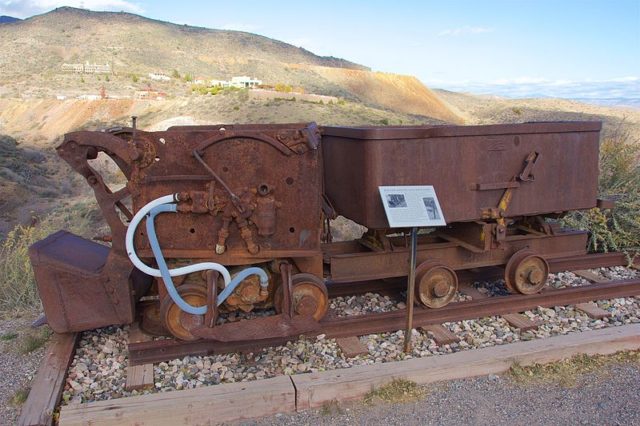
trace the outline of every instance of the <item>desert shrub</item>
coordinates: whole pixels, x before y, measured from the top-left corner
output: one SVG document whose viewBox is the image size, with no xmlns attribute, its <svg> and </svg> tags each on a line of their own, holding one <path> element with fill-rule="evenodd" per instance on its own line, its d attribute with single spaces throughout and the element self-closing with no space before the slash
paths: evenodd
<svg viewBox="0 0 640 426">
<path fill-rule="evenodd" d="M 62 208 L 52 213 L 40 221 L 34 220 L 35 224 L 31 226 L 19 225 L 9 232 L 5 240 L 0 243 L 0 311 L 9 311 L 19 309 L 40 308 L 40 303 L 28 254 L 28 249 L 30 245 L 61 229 L 65 229 L 81 235 L 86 235 L 92 230 L 93 214 L 92 210 L 84 203 L 71 208 Z"/>
<path fill-rule="evenodd" d="M 612 199 L 616 201 L 616 205 L 614 209 L 601 210 L 596 208 L 590 210 L 573 212 L 561 220 L 565 226 L 590 231 L 589 244 L 589 250 L 603 252 L 620 250 L 633 251 L 640 248 L 640 144 L 631 138 L 627 132 L 619 129 L 610 135 L 603 138 L 600 147 L 599 197 L 607 199 Z"/>
</svg>

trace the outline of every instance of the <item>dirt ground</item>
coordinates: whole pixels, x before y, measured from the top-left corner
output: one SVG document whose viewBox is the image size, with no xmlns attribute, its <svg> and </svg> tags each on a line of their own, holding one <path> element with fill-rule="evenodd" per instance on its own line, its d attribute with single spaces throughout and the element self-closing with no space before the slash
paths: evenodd
<svg viewBox="0 0 640 426">
<path fill-rule="evenodd" d="M 238 423 L 246 425 L 377 425 L 556 425 L 596 424 L 617 425 L 640 425 L 640 365 L 619 364 L 610 366 L 600 373 L 581 376 L 573 387 L 564 387 L 555 383 L 521 385 L 514 382 L 509 375 L 492 375 L 480 378 L 439 383 L 425 388 L 426 396 L 414 402 L 399 404 L 384 403 L 375 405 L 356 403 L 343 406 L 333 405 L 291 415 L 279 415 L 254 421 Z"/>
<path fill-rule="evenodd" d="M 301 425 L 384 424 L 388 425 L 427 424 L 449 425 L 466 424 L 490 425 L 573 424 L 600 424 L 623 425 L 640 424 L 640 364 L 613 364 L 594 374 L 579 375 L 571 385 L 553 382 L 533 383 L 519 383 L 508 374 L 439 383 L 422 388 L 424 395 L 411 402 L 399 403 L 388 403 L 384 401 L 332 404 L 318 409 L 292 414 L 283 414 L 235 424 L 252 425 Z M 25 313 L 13 318 L 0 320 L 0 425 L 15 425 L 24 393 L 36 372 L 43 355 L 47 328 L 35 330 L 29 326 L 38 313 Z"/>
<path fill-rule="evenodd" d="M 47 327 L 35 330 L 30 327 L 31 323 L 37 318 L 38 314 L 29 312 L 12 318 L 0 320 L 0 425 L 10 425 L 15 424 L 21 404 L 32 379 L 36 373 L 44 353 L 44 348 L 46 341 Z"/>
</svg>

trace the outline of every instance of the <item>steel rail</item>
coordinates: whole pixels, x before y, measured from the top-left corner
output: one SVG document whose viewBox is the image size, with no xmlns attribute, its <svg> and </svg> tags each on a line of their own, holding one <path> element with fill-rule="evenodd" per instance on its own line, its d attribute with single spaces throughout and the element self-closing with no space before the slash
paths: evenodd
<svg viewBox="0 0 640 426">
<path fill-rule="evenodd" d="M 555 290 L 547 289 L 539 294 L 499 296 L 463 302 L 452 303 L 440 309 L 414 308 L 414 327 L 520 312 L 537 308 L 569 305 L 588 301 L 640 295 L 640 279 L 613 281 L 579 287 L 573 287 Z M 163 361 L 188 355 L 201 356 L 219 353 L 255 351 L 265 347 L 284 344 L 297 337 L 279 337 L 254 341 L 221 342 L 208 340 L 185 342 L 172 339 L 167 339 L 129 344 L 129 364 L 134 365 Z M 365 335 L 396 331 L 402 329 L 405 321 L 405 309 L 396 311 L 339 318 L 333 317 L 321 321 L 321 329 L 314 334 L 324 334 L 330 338 Z M 627 263 L 626 255 L 618 253 L 588 255 L 549 261 L 551 271 L 572 270 L 623 265 Z"/>
<path fill-rule="evenodd" d="M 630 259 L 625 253 L 617 252 L 610 253 L 600 253 L 551 259 L 547 259 L 551 272 L 586 269 L 627 265 Z M 395 292 L 406 289 L 406 281 L 403 277 L 386 280 L 377 280 L 357 282 L 327 282 L 327 288 L 330 297 L 347 296 L 372 292 Z M 466 270 L 456 271 L 460 283 L 503 278 L 504 274 L 504 268 L 498 267 L 486 267 L 476 271 Z"/>
</svg>

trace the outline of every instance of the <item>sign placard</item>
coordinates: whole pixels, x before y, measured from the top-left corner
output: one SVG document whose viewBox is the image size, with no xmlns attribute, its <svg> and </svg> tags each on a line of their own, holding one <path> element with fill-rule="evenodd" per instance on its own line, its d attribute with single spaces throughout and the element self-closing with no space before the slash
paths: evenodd
<svg viewBox="0 0 640 426">
<path fill-rule="evenodd" d="M 443 214 L 433 186 L 380 186 L 379 189 L 382 201 L 389 224 L 391 228 L 412 227 L 426 227 L 445 226 L 446 222 Z"/>
</svg>

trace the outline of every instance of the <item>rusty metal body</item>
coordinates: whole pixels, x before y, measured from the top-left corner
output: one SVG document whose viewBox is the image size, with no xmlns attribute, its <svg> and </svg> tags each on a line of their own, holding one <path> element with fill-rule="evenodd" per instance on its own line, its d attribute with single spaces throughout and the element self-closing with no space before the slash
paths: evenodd
<svg viewBox="0 0 640 426">
<path fill-rule="evenodd" d="M 468 269 L 508 265 L 515 291 L 537 291 L 548 270 L 547 260 L 585 254 L 586 233 L 560 229 L 545 222 L 544 217 L 596 206 L 599 123 L 546 123 L 498 126 L 375 128 L 323 128 L 311 124 L 184 126 L 161 132 L 142 132 L 132 127 L 100 132 L 77 132 L 68 134 L 57 152 L 90 184 L 111 231 L 111 249 L 66 233 L 58 233 L 32 246 L 30 253 L 46 314 L 55 332 L 78 331 L 113 324 L 131 323 L 138 316 L 151 324 L 145 328 L 187 340 L 203 339 L 224 342 L 281 338 L 318 330 L 329 305 L 326 285 L 406 276 L 409 249 L 406 238 L 389 236 L 377 185 L 434 184 L 449 226 L 418 238 L 416 299 L 429 308 L 439 308 L 450 302 L 457 288 L 457 273 Z M 205 315 L 181 312 L 164 278 L 146 276 L 134 267 L 124 243 L 127 232 L 133 233 L 133 248 L 145 263 L 154 266 L 159 259 L 152 251 L 147 227 L 127 224 L 156 199 L 173 194 L 175 213 L 157 215 L 153 225 L 169 269 L 202 261 L 220 263 L 234 275 L 248 267 L 260 267 L 269 279 L 264 288 L 256 275 L 247 278 L 218 306 L 226 285 L 216 271 L 196 272 L 174 277 L 178 295 L 209 307 Z M 322 220 L 339 213 L 371 228 L 360 240 L 332 243 Z M 113 193 L 90 163 L 102 151 L 114 160 L 128 180 L 125 187 Z M 278 314 L 234 323 L 216 324 L 219 314 L 275 308 Z"/>
<path fill-rule="evenodd" d="M 325 192 L 337 213 L 371 229 L 381 229 L 389 227 L 377 187 L 384 185 L 434 185 L 447 223 L 483 220 L 498 207 L 506 189 L 514 190 L 503 217 L 533 216 L 595 207 L 597 196 L 598 154 L 600 122 L 563 122 L 478 126 L 366 127 L 358 128 L 324 127 L 322 144 L 325 168 Z M 525 163 L 530 153 L 537 153 L 536 158 Z"/>
</svg>

